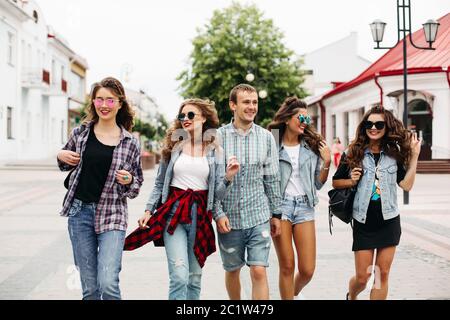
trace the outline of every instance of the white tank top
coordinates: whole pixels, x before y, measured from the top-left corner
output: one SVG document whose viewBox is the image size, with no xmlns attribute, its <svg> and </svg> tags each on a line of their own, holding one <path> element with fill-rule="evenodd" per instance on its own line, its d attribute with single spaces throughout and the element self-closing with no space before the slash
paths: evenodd
<svg viewBox="0 0 450 320">
<path fill-rule="evenodd" d="M 174 165 L 174 172 L 172 181 L 171 186 L 184 190 L 190 189 L 196 191 L 204 190 L 208 190 L 209 164 L 206 156 L 204 157 L 195 157 L 181 153 L 179 157 L 176 161 Z"/>
<path fill-rule="evenodd" d="M 292 197 L 303 195 L 305 195 L 300 179 L 300 166 L 299 159 L 300 145 L 295 146 L 284 146 L 284 148 L 288 154 L 290 158 L 292 166 L 292 173 L 289 180 L 285 193 Z"/>
</svg>

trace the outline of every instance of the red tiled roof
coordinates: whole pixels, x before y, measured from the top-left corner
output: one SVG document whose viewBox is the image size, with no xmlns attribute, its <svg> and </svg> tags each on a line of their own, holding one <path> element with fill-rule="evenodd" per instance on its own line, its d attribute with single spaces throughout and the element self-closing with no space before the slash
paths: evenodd
<svg viewBox="0 0 450 320">
<path fill-rule="evenodd" d="M 440 24 L 436 40 L 432 45 L 437 50 L 421 50 L 414 47 L 407 40 L 407 58 L 408 74 L 435 72 L 441 72 L 443 67 L 449 68 L 450 64 L 450 13 L 449 13 L 437 20 Z M 354 87 L 362 83 L 372 79 L 377 75 L 384 76 L 395 75 L 399 75 L 403 74 L 403 39 L 393 48 L 375 62 L 359 76 L 350 81 L 338 86 L 333 90 L 324 95 L 323 99 L 327 98 Z M 429 46 L 425 39 L 423 28 L 411 34 L 415 45 L 423 47 Z"/>
</svg>

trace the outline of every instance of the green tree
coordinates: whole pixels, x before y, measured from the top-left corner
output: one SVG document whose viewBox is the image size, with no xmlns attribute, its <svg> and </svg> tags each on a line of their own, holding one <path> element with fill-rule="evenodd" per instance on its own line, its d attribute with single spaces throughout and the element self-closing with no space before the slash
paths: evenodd
<svg viewBox="0 0 450 320">
<path fill-rule="evenodd" d="M 249 83 L 244 79 L 250 70 L 255 76 L 255 80 L 249 84 L 255 86 L 257 90 L 265 89 L 268 93 L 267 99 L 260 99 L 257 122 L 267 122 L 274 114 L 286 96 L 295 95 L 301 98 L 305 96 L 305 91 L 300 87 L 303 82 L 303 74 L 301 70 L 301 60 L 296 58 L 293 51 L 289 50 L 283 43 L 283 33 L 275 27 L 271 19 L 264 19 L 263 14 L 255 5 L 242 5 L 234 2 L 230 7 L 215 11 L 212 18 L 205 28 L 197 30 L 198 34 L 192 41 L 193 47 L 188 68 L 179 75 L 177 80 L 181 81 L 180 88 L 181 95 L 185 98 L 194 97 L 206 97 L 215 101 L 221 123 L 229 122 L 232 116 L 228 103 L 230 90 L 239 83 Z"/>
</svg>

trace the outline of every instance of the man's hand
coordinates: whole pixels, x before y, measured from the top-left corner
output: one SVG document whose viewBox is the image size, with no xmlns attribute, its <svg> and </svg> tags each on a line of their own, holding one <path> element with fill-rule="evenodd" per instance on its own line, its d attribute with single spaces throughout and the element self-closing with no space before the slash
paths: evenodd
<svg viewBox="0 0 450 320">
<path fill-rule="evenodd" d="M 271 236 L 274 238 L 279 236 L 280 234 L 281 236 L 281 220 L 277 218 L 271 218 L 270 222 L 271 230 Z"/>
<path fill-rule="evenodd" d="M 226 216 L 221 218 L 216 221 L 217 229 L 219 233 L 224 234 L 229 233 L 231 230 L 228 217 L 227 218 Z"/>
</svg>

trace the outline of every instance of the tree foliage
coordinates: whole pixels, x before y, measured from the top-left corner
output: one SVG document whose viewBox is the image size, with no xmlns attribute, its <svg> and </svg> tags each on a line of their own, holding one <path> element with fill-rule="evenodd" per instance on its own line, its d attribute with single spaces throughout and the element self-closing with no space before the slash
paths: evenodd
<svg viewBox="0 0 450 320">
<path fill-rule="evenodd" d="M 193 47 L 188 68 L 182 72 L 177 79 L 181 82 L 180 87 L 181 95 L 185 98 L 197 97 L 210 99 L 215 101 L 221 122 L 229 122 L 232 116 L 228 104 L 230 90 L 239 83 L 248 83 L 260 90 L 265 89 L 268 93 L 268 97 L 260 100 L 259 105 L 258 120 L 267 122 L 274 114 L 286 96 L 295 95 L 299 97 L 305 97 L 305 92 L 300 86 L 303 81 L 300 59 L 294 58 L 294 52 L 288 49 L 283 43 L 283 34 L 274 25 L 272 19 L 265 19 L 262 12 L 254 5 L 242 5 L 234 2 L 230 7 L 215 11 L 209 23 L 202 29 L 197 30 L 198 34 L 192 41 Z M 255 76 L 255 80 L 250 83 L 244 79 L 250 70 Z"/>
</svg>

